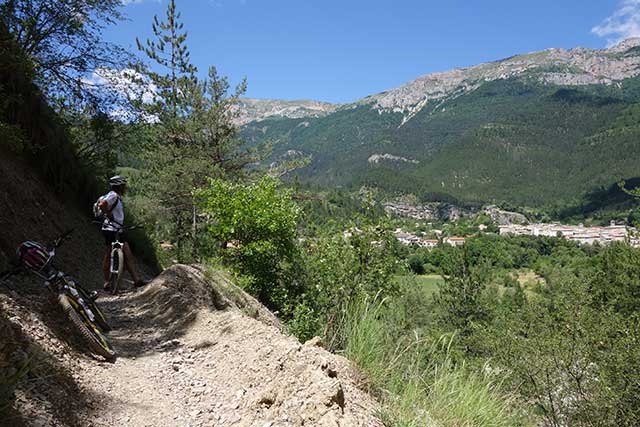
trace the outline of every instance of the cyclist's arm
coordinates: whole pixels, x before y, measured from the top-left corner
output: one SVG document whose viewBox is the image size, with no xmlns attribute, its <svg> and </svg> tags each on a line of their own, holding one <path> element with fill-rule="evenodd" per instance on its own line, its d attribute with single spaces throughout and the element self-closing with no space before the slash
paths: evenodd
<svg viewBox="0 0 640 427">
<path fill-rule="evenodd" d="M 100 210 L 104 213 L 107 218 L 112 219 L 113 219 L 112 213 L 108 202 L 106 199 L 102 199 L 104 200 L 101 200 L 98 206 L 99 206 Z"/>
<path fill-rule="evenodd" d="M 108 203 L 106 200 L 102 199 L 99 203 L 98 206 L 105 216 L 110 217 L 111 215 Z"/>
</svg>

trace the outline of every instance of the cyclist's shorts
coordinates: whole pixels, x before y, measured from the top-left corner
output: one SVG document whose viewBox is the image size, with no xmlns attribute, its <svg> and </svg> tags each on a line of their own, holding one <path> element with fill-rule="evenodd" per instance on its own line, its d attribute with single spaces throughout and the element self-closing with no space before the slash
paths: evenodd
<svg viewBox="0 0 640 427">
<path fill-rule="evenodd" d="M 105 239 L 105 242 L 107 246 L 109 246 L 115 241 L 117 233 L 116 231 L 104 230 L 102 230 L 102 233 Z M 126 232 L 120 232 L 119 239 L 120 242 L 123 243 L 127 242 Z"/>
</svg>

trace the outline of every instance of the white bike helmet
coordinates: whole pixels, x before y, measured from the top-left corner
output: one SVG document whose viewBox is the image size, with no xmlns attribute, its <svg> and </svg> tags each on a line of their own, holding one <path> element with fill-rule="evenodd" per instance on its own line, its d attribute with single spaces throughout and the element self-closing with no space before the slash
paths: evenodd
<svg viewBox="0 0 640 427">
<path fill-rule="evenodd" d="M 109 179 L 109 183 L 111 187 L 115 187 L 119 186 L 124 185 L 128 182 L 127 181 L 125 177 L 120 175 L 115 175 L 117 176 L 114 176 Z"/>
</svg>

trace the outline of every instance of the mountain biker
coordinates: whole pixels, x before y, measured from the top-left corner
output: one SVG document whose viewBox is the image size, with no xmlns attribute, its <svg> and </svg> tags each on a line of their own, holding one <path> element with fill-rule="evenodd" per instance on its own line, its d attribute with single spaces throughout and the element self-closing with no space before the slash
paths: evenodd
<svg viewBox="0 0 640 427">
<path fill-rule="evenodd" d="M 103 272 L 105 281 L 104 290 L 110 290 L 109 280 L 111 245 L 117 237 L 123 245 L 124 258 L 126 269 L 130 274 L 134 281 L 134 286 L 139 287 L 146 284 L 137 273 L 134 263 L 134 259 L 128 243 L 123 229 L 124 221 L 124 212 L 122 198 L 127 189 L 127 179 L 119 174 L 109 179 L 110 191 L 101 200 L 98 206 L 103 213 L 105 217 L 102 227 L 102 231 L 107 247 L 103 262 Z"/>
</svg>

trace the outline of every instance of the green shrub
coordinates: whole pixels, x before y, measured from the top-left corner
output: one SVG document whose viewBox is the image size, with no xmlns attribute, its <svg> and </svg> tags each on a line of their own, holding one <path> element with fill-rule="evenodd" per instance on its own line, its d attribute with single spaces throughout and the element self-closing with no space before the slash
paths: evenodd
<svg viewBox="0 0 640 427">
<path fill-rule="evenodd" d="M 304 342 L 316 336 L 322 336 L 324 327 L 323 317 L 309 302 L 302 298 L 302 302 L 295 304 L 294 308 L 289 310 L 292 312 L 292 318 L 287 324 L 288 331 L 302 342 Z"/>
<path fill-rule="evenodd" d="M 315 239 L 306 240 L 303 244 L 301 259 L 301 280 L 305 289 L 304 303 L 313 308 L 312 313 L 318 316 L 318 322 L 324 325 L 324 337 L 329 349 L 342 348 L 342 336 L 337 329 L 346 309 L 353 301 L 366 296 L 373 297 L 378 294 L 384 297 L 397 293 L 398 285 L 393 276 L 398 267 L 398 262 L 393 255 L 393 236 L 383 229 L 369 224 L 360 224 L 360 228 L 353 228 L 349 235 L 342 233 L 325 235 Z"/>
<path fill-rule="evenodd" d="M 289 280 L 288 267 L 294 262 L 296 255 L 297 222 L 299 215 L 299 208 L 291 199 L 290 191 L 281 189 L 277 180 L 266 177 L 257 182 L 248 184 L 233 183 L 213 178 L 207 187 L 196 192 L 203 211 L 210 219 L 208 228 L 209 236 L 219 243 L 223 257 L 240 273 L 251 278 L 247 289 L 271 310 L 281 310 L 301 294 L 300 284 L 295 280 Z M 219 248 L 210 247 L 208 252 L 217 253 Z"/>
<path fill-rule="evenodd" d="M 414 273 L 420 275 L 425 274 L 426 270 L 421 256 L 415 254 L 410 257 L 408 261 L 409 267 Z"/>
</svg>

